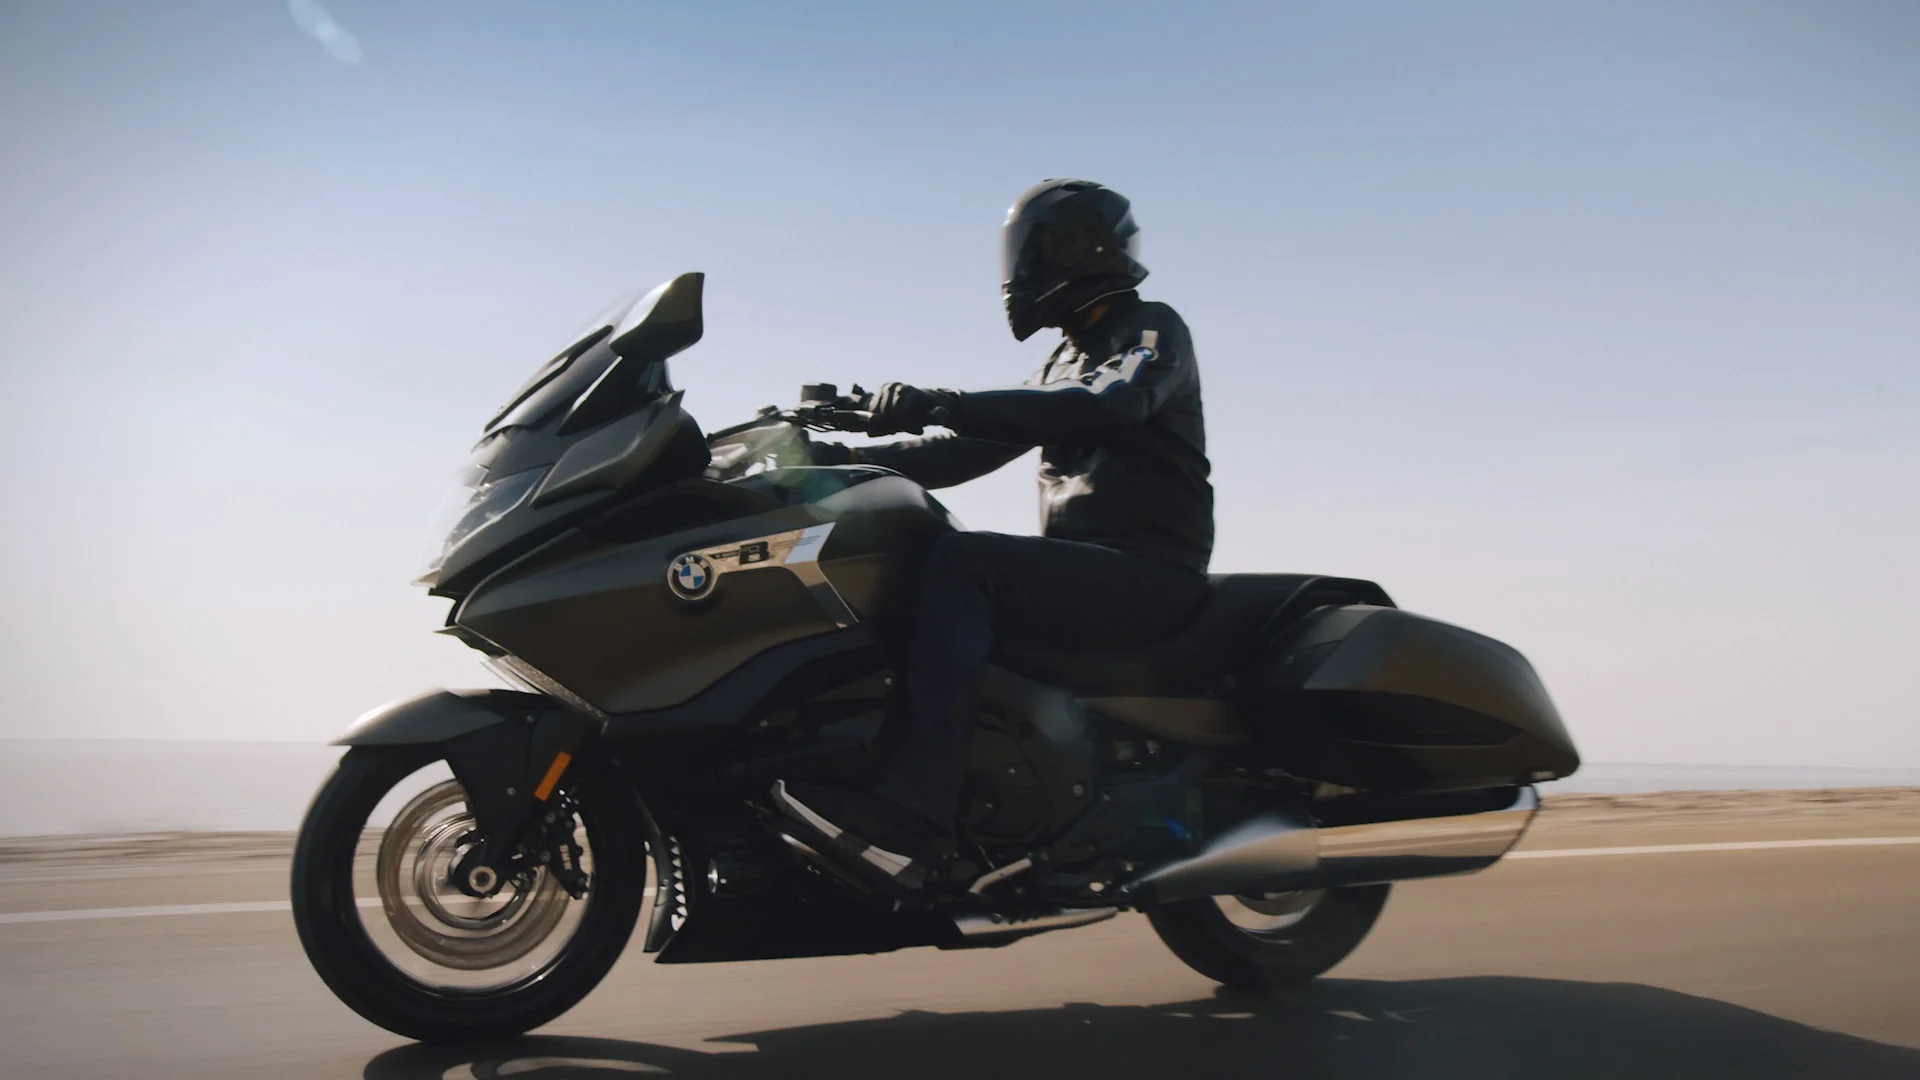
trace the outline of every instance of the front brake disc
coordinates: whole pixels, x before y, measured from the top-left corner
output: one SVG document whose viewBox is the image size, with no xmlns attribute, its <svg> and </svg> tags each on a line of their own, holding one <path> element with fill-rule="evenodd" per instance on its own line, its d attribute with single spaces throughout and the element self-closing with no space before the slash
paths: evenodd
<svg viewBox="0 0 1920 1080">
<path fill-rule="evenodd" d="M 542 944 L 563 918 L 570 899 L 551 874 L 540 868 L 506 882 L 495 896 L 481 901 L 458 891 L 448 880 L 451 869 L 473 841 L 475 824 L 459 781 L 447 780 L 418 795 L 403 808 L 382 836 L 376 867 L 377 890 L 387 922 L 406 947 L 426 960 L 455 970 L 476 971 L 502 967 L 524 957 Z"/>
</svg>

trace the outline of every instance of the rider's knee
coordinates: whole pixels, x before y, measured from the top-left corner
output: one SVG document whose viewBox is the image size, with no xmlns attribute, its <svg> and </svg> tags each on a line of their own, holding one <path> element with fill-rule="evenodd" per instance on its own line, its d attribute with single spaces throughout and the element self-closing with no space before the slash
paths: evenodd
<svg viewBox="0 0 1920 1080">
<path fill-rule="evenodd" d="M 948 581 L 963 581 L 979 584 L 985 581 L 988 553 L 991 543 L 986 534 L 957 531 L 940 535 L 929 546 L 924 567 L 924 577 Z"/>
</svg>

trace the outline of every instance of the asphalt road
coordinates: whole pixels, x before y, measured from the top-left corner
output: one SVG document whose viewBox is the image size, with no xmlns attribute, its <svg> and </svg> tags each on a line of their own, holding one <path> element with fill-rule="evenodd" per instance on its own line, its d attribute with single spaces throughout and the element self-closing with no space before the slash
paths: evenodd
<svg viewBox="0 0 1920 1080">
<path fill-rule="evenodd" d="M 630 1076 L 1108 1078 L 1225 1077 L 1920 1078 L 1920 843 L 1529 858 L 1468 878 L 1401 885 L 1373 937 L 1329 978 L 1278 1001 L 1234 1000 L 1177 963 L 1137 916 L 978 953 L 906 952 L 883 956 L 662 969 L 631 953 L 591 998 L 540 1034 L 492 1049 L 461 1052 L 411 1045 L 360 1020 L 336 1002 L 308 969 L 284 911 L 0 922 L 0 1075 L 9 1078 L 301 1078 L 413 1080 Z M 149 863 L 131 859 L 7 868 L 0 876 L 0 913 L 281 900 L 284 872 L 276 857 Z M 1560 836 L 1559 847 L 1630 846 L 1669 839 L 1639 830 L 1592 828 Z M 1688 842 L 1767 840 L 1767 826 L 1693 828 Z M 1920 833 L 1920 821 L 1883 821 L 1878 834 Z"/>
</svg>

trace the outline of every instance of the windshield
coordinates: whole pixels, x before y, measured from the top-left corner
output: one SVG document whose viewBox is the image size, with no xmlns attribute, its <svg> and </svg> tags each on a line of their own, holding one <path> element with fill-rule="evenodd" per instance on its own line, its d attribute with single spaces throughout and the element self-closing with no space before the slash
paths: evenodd
<svg viewBox="0 0 1920 1080">
<path fill-rule="evenodd" d="M 486 430 L 537 423 L 556 405 L 574 399 L 606 371 L 615 358 L 609 349 L 598 348 L 599 355 L 590 356 L 605 340 L 609 328 L 602 327 L 541 367 L 495 415 Z"/>
<path fill-rule="evenodd" d="M 563 430 L 576 430 L 604 421 L 671 391 L 665 360 L 698 340 L 701 334 L 702 274 L 684 274 L 645 293 L 631 292 L 604 310 L 565 350 L 541 366 L 491 419 L 486 429 L 489 433 L 509 427 L 543 425 L 564 403 L 573 405 L 573 414 L 563 423 Z M 587 408 L 590 399 L 596 400 L 596 408 Z"/>
<path fill-rule="evenodd" d="M 489 421 L 453 500 L 429 566 L 418 582 L 433 587 L 485 570 L 501 557 L 554 532 L 605 495 L 613 495 L 664 470 L 679 475 L 698 472 L 709 462 L 705 439 L 680 410 L 668 377 L 667 360 L 700 338 L 702 274 L 683 274 L 644 294 L 630 294 L 611 306 L 563 351 L 541 365 Z"/>
</svg>

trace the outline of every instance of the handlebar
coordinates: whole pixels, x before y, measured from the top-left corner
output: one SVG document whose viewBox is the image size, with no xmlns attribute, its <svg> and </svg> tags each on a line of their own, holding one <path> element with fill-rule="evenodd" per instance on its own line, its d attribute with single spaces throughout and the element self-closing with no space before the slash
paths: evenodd
<svg viewBox="0 0 1920 1080">
<path fill-rule="evenodd" d="M 802 385 L 799 404 L 788 410 L 771 405 L 761 408 L 754 419 L 732 427 L 709 433 L 708 443 L 741 437 L 749 432 L 766 429 L 771 425 L 790 425 L 809 430 L 871 434 L 874 417 L 873 410 L 875 395 L 856 385 L 843 396 L 835 385 L 822 383 Z M 934 425 L 945 425 L 949 422 L 942 409 L 929 418 Z"/>
</svg>

